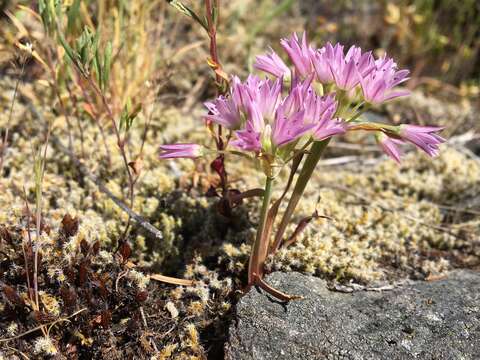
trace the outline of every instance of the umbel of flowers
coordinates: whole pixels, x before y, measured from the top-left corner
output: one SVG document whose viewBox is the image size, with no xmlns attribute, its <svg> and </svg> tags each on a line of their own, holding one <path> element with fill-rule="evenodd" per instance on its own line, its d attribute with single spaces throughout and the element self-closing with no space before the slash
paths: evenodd
<svg viewBox="0 0 480 360">
<path fill-rule="evenodd" d="M 399 146 L 407 142 L 412 143 L 432 157 L 438 154 L 439 144 L 445 141 L 438 133 L 442 127 L 407 125 L 394 126 L 364 120 L 361 115 L 370 108 L 391 100 L 408 95 L 408 91 L 397 87 L 408 79 L 409 70 L 399 70 L 395 61 L 385 55 L 377 59 L 371 52 L 364 52 L 358 47 L 352 45 L 346 52 L 343 45 L 327 43 L 323 48 L 315 48 L 308 43 L 305 32 L 300 40 L 295 33 L 290 38 L 281 40 L 281 45 L 293 66 L 289 67 L 278 54 L 271 50 L 266 54 L 257 57 L 254 67 L 267 76 L 249 75 L 244 82 L 234 76 L 230 82 L 229 93 L 205 104 L 208 114 L 204 117 L 209 125 L 216 124 L 224 128 L 231 140 L 223 153 L 244 156 L 259 164 L 265 175 L 265 186 L 256 238 L 252 248 L 248 272 L 249 286 L 258 285 L 280 299 L 287 300 L 293 298 L 269 286 L 263 281 L 264 263 L 268 255 L 273 254 L 281 247 L 293 241 L 283 238 L 288 224 L 322 153 L 332 137 L 352 131 L 366 131 L 373 134 L 382 150 L 395 161 L 400 162 L 401 154 Z M 161 146 L 161 158 L 197 158 L 216 152 L 201 145 L 184 143 Z M 279 185 L 283 185 L 284 192 L 280 199 L 272 202 L 272 188 L 282 167 L 290 167 L 290 177 Z M 291 185 L 293 189 L 286 208 L 277 227 L 273 229 L 280 204 L 285 198 Z"/>
</svg>

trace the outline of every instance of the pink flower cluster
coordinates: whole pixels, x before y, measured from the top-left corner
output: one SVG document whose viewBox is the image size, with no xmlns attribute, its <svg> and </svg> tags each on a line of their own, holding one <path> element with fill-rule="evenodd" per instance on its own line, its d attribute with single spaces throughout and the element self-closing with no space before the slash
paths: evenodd
<svg viewBox="0 0 480 360">
<path fill-rule="evenodd" d="M 316 94 L 311 85 L 311 79 L 295 82 L 286 94 L 283 90 L 284 85 L 281 77 L 274 80 L 260 78 L 251 74 L 243 84 L 237 77 L 233 78 L 229 97 L 221 97 L 205 104 L 209 111 L 206 119 L 235 131 L 235 138 L 231 144 L 241 150 L 274 155 L 277 151 L 306 135 L 310 136 L 317 140 L 321 140 L 333 135 L 345 132 L 346 128 L 343 122 L 332 118 L 338 106 L 333 95 L 325 96 L 320 96 Z"/>
<path fill-rule="evenodd" d="M 338 89 L 353 93 L 352 91 L 359 85 L 363 94 L 363 98 L 367 103 L 378 104 L 402 96 L 408 95 L 408 91 L 394 91 L 394 87 L 408 80 L 409 70 L 397 70 L 397 65 L 392 59 L 385 56 L 376 60 L 370 51 L 363 53 L 359 47 L 351 46 L 345 54 L 343 45 L 338 44 L 334 46 L 329 43 L 319 49 L 315 49 L 308 43 L 304 32 L 301 41 L 295 33 L 288 39 L 282 39 L 280 43 L 294 65 L 295 71 L 294 76 L 305 78 L 313 75 L 317 81 L 324 85 L 335 84 Z M 277 77 L 288 76 L 290 72 L 287 66 L 278 55 L 272 51 L 266 55 L 257 56 L 254 67 Z"/>
<path fill-rule="evenodd" d="M 366 107 L 379 104 L 403 96 L 408 95 L 408 91 L 397 89 L 397 86 L 408 80 L 409 70 L 398 70 L 397 65 L 392 59 L 386 56 L 375 58 L 371 52 L 364 52 L 358 47 L 352 46 L 345 53 L 343 45 L 327 43 L 324 47 L 317 49 L 309 44 L 304 33 L 301 39 L 294 33 L 290 38 L 281 40 L 281 45 L 293 65 L 292 70 L 273 49 L 265 55 L 257 56 L 254 68 L 273 76 L 265 79 L 251 74 L 243 83 L 238 77 L 232 77 L 229 93 L 205 104 L 209 112 L 205 117 L 209 122 L 217 124 L 231 131 L 233 136 L 231 145 L 241 151 L 253 152 L 257 155 L 264 156 L 288 158 L 298 142 L 319 141 L 343 133 L 354 128 L 359 114 L 354 113 L 359 108 L 349 109 L 352 104 L 362 104 Z M 373 129 L 377 135 L 377 141 L 386 154 L 398 162 L 400 158 L 399 144 L 410 142 L 426 152 L 429 156 L 436 156 L 438 152 L 438 145 L 446 141 L 437 134 L 443 128 L 402 125 L 398 127 L 377 125 L 366 129 Z M 163 158 L 184 157 L 196 157 L 201 155 L 201 149 L 196 144 L 178 144 L 161 147 Z"/>
</svg>

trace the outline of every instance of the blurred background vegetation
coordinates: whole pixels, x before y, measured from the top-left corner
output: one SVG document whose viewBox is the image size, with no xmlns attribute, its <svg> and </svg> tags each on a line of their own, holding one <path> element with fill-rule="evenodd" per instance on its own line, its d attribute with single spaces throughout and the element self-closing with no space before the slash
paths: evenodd
<svg viewBox="0 0 480 360">
<path fill-rule="evenodd" d="M 36 204 L 36 194 L 44 194 L 42 216 L 55 229 L 45 243 L 55 245 L 66 214 L 80 222 L 78 233 L 60 253 L 67 257 L 78 251 L 80 241 L 101 242 L 102 249 L 113 250 L 117 240 L 125 238 L 128 216 L 96 187 L 72 160 L 72 153 L 118 198 L 128 203 L 129 175 L 135 172 L 135 198 L 130 207 L 163 233 L 162 241 L 134 225 L 127 234 L 132 247 L 132 258 L 143 270 L 203 280 L 200 287 L 180 292 L 170 291 L 168 287 L 155 288 L 151 296 L 174 302 L 181 314 L 169 323 L 164 320 L 172 315 L 153 307 L 160 331 L 165 354 L 193 355 L 204 358 L 194 323 L 207 350 L 212 342 L 221 354 L 231 304 L 236 289 L 240 289 L 258 210 L 255 200 L 238 207 L 232 220 L 219 215 L 216 199 L 205 196 L 218 178 L 204 161 L 159 162 L 157 146 L 166 142 L 207 142 L 201 119 L 205 112 L 201 103 L 215 96 L 208 37 L 203 28 L 178 11 L 178 0 L 44 0 L 34 1 L 0 0 L 0 132 L 5 165 L 0 167 L 0 220 L 19 240 L 27 230 L 25 203 Z M 388 104 L 368 115 L 389 121 L 447 126 L 443 134 L 449 139 L 440 157 L 433 162 L 413 152 L 400 167 L 382 159 L 370 139 L 352 136 L 333 141 L 315 181 L 321 187 L 322 200 L 318 206 L 318 186 L 308 192 L 298 215 L 308 215 L 316 209 L 337 218 L 337 222 L 312 224 L 297 246 L 282 252 L 268 270 L 298 270 L 341 281 L 365 282 L 402 277 L 426 278 L 453 267 L 479 266 L 480 165 L 477 158 L 480 153 L 478 110 L 480 103 L 480 0 L 222 0 L 217 37 L 220 62 L 226 74 L 244 77 L 250 72 L 255 56 L 265 52 L 269 45 L 279 51 L 279 39 L 303 30 L 318 47 L 327 41 L 356 44 L 379 55 L 386 51 L 401 67 L 410 69 L 412 77 L 407 86 L 414 90 L 409 98 Z M 232 187 L 244 190 L 258 187 L 258 172 L 248 164 L 232 160 L 227 164 Z M 31 151 L 50 145 L 45 153 L 43 185 L 37 186 L 32 176 L 36 164 Z M 143 343 L 127 336 L 118 349 L 119 359 L 142 348 Z M 61 258 L 53 251 L 44 262 L 63 277 Z M 184 4 L 203 17 L 205 1 L 183 0 Z M 109 252 L 102 252 L 116 271 L 123 271 Z M 109 349 L 98 346 L 99 358 L 114 357 Z M 118 150 L 122 146 L 128 159 L 127 171 Z M 78 348 L 92 358 L 90 344 Z M 108 344 L 101 332 L 94 344 Z M 49 289 L 41 287 L 59 299 L 56 286 Z M 18 289 L 25 289 L 24 282 L 19 280 Z M 69 56 L 67 48 L 79 55 Z M 124 317 L 116 314 L 113 323 Z M 145 278 L 137 272 L 137 281 Z"/>
<path fill-rule="evenodd" d="M 476 0 L 374 0 L 321 0 L 240 0 L 222 2 L 222 12 L 218 36 L 221 60 L 231 72 L 245 72 L 256 54 L 268 44 L 278 48 L 278 38 L 305 29 L 318 46 L 326 41 L 340 41 L 348 45 L 355 43 L 367 49 L 374 49 L 378 53 L 386 51 L 397 60 L 400 66 L 410 68 L 414 79 L 409 86 L 432 83 L 431 78 L 461 87 L 461 93 L 477 95 L 480 76 L 480 3 Z M 71 39 L 78 36 L 86 24 L 94 30 L 102 30 L 103 41 L 112 40 L 118 52 L 115 66 L 122 68 L 123 76 L 115 80 L 121 103 L 130 95 L 134 96 L 145 80 L 153 71 L 160 77 L 176 74 L 175 86 L 188 85 L 184 81 L 193 75 L 198 78 L 198 72 L 205 63 L 207 48 L 202 30 L 194 26 L 186 17 L 182 18 L 173 8 L 166 9 L 166 1 L 83 0 L 63 0 L 62 10 L 70 14 L 66 30 Z M 17 40 L 41 42 L 41 38 L 27 39 L 40 34 L 29 31 L 29 22 L 23 22 L 28 33 L 16 30 L 12 33 L 12 22 L 4 11 L 11 12 L 20 21 L 30 16 L 21 5 L 36 9 L 36 1 L 1 0 L 0 7 L 2 13 L 0 35 L 5 39 L 0 46 L 0 64 L 3 72 L 8 67 L 12 56 L 11 45 Z M 183 1 L 197 12 L 201 14 L 201 1 Z"/>
<path fill-rule="evenodd" d="M 66 146 L 107 182 L 109 189 L 120 198 L 127 199 L 131 171 L 141 173 L 132 207 L 165 232 L 177 227 L 185 230 L 180 220 L 174 225 L 162 220 L 164 210 L 162 194 L 171 191 L 174 180 L 167 173 L 180 174 L 187 168 L 187 180 L 180 178 L 179 188 L 197 187 L 206 191 L 213 177 L 206 164 L 195 164 L 195 170 L 181 161 L 180 167 L 158 162 L 158 144 L 180 141 L 205 141 L 201 119 L 204 113 L 202 102 L 216 95 L 209 63 L 209 41 L 204 29 L 178 10 L 179 2 L 174 0 L 131 1 L 121 0 L 50 0 L 30 1 L 0 0 L 0 76 L 5 78 L 5 128 L 12 127 L 10 144 L 19 136 L 22 140 L 10 147 L 20 149 L 17 157 L 7 157 L 5 171 L 22 174 L 22 164 L 27 163 L 32 140 L 43 145 L 46 124 L 23 121 L 23 114 L 10 124 L 8 117 L 15 81 L 22 80 L 21 97 L 43 109 L 47 123 L 54 124 L 54 140 Z M 386 52 L 397 60 L 399 67 L 411 69 L 412 77 L 407 86 L 418 91 L 402 102 L 389 104 L 378 111 L 394 122 L 447 125 L 446 138 L 479 130 L 477 111 L 480 97 L 480 7 L 479 1 L 427 0 L 336 1 L 250 0 L 222 1 L 217 32 L 219 59 L 226 73 L 245 77 L 252 68 L 255 55 L 263 53 L 270 46 L 279 51 L 279 38 L 306 30 L 310 39 L 319 47 L 327 41 L 359 45 L 380 54 Z M 177 237 L 173 236 L 160 244 L 152 240 L 146 246 L 137 238 L 134 242 L 138 255 L 159 264 L 172 250 L 175 256 Z M 93 201 L 98 211 L 111 220 L 114 237 L 121 237 L 125 214 Z M 333 147 L 327 155 L 344 156 L 360 153 L 368 157 L 359 144 L 368 144 L 368 139 L 349 137 L 347 147 Z M 55 155 L 47 165 L 47 172 L 76 179 L 79 174 L 66 172 Z M 68 55 L 68 47 L 79 54 L 92 76 L 84 77 L 81 69 L 71 66 L 75 59 Z M 204 1 L 182 1 L 201 17 L 204 13 Z M 85 209 L 91 209 L 92 202 L 81 188 L 78 198 Z M 117 150 L 119 142 L 123 144 L 129 163 L 126 170 Z M 152 244 L 159 247 L 157 256 L 143 251 Z M 71 200 L 64 199 L 64 207 L 76 207 Z M 480 147 L 476 141 L 470 148 L 478 154 Z M 91 79 L 96 79 L 100 92 L 93 89 Z M 476 134 L 471 135 L 464 142 L 479 138 Z M 52 207 L 58 206 L 57 195 Z"/>
</svg>

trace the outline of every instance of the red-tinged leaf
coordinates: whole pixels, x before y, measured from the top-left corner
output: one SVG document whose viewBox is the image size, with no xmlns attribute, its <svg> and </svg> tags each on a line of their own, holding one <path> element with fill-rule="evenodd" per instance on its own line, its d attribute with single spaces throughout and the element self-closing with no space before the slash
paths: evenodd
<svg viewBox="0 0 480 360">
<path fill-rule="evenodd" d="M 229 78 L 228 74 L 220 68 L 218 68 L 214 70 L 216 74 L 220 77 L 225 81 L 228 83 L 230 81 Z"/>
<path fill-rule="evenodd" d="M 31 311 L 33 312 L 29 315 L 39 324 L 44 324 L 55 320 L 57 318 L 56 317 L 50 314 L 44 312 L 38 311 L 34 310 L 36 311 Z"/>
<path fill-rule="evenodd" d="M 147 300 L 148 296 L 148 292 L 146 291 L 138 291 L 135 298 L 137 302 L 143 302 Z"/>
<path fill-rule="evenodd" d="M 104 282 L 101 280 L 97 281 L 96 280 L 95 284 L 98 290 L 100 297 L 104 300 L 106 300 L 108 296 L 108 291 L 106 287 Z"/>
<path fill-rule="evenodd" d="M 210 165 L 213 171 L 214 171 L 222 178 L 226 176 L 226 172 L 224 164 L 224 159 L 223 155 L 221 155 L 216 158 L 216 159 L 212 161 Z"/>
<path fill-rule="evenodd" d="M 102 314 L 102 325 L 105 329 L 106 328 L 110 325 L 112 317 L 112 315 L 110 311 L 109 310 L 105 310 Z"/>
<path fill-rule="evenodd" d="M 6 298 L 12 305 L 21 307 L 25 305 L 23 300 L 12 286 L 4 285 L 3 288 L 3 292 Z"/>
<path fill-rule="evenodd" d="M 219 214 L 228 218 L 230 218 L 232 215 L 232 207 L 231 207 L 229 199 L 222 197 L 216 204 L 216 208 Z"/>
<path fill-rule="evenodd" d="M 125 261 L 130 257 L 132 252 L 131 247 L 128 243 L 126 241 L 122 243 L 119 249 L 120 254 L 122 255 L 123 261 Z"/>
<path fill-rule="evenodd" d="M 88 265 L 89 265 L 88 261 L 84 260 L 82 260 L 82 262 L 80 264 L 78 274 L 78 280 L 79 286 L 83 287 L 86 283 L 88 274 Z"/>
<path fill-rule="evenodd" d="M 212 186 L 211 184 L 209 188 L 205 194 L 206 197 L 218 197 L 219 195 L 217 191 L 214 186 Z"/>
<path fill-rule="evenodd" d="M 3 240 L 11 245 L 13 245 L 13 240 L 11 235 L 7 228 L 3 226 L 0 226 L 0 244 L 2 240 Z"/>
<path fill-rule="evenodd" d="M 100 243 L 101 242 L 97 241 L 93 244 L 92 249 L 94 254 L 97 255 L 99 252 L 100 247 Z"/>
<path fill-rule="evenodd" d="M 254 188 L 256 189 L 252 189 L 242 192 L 236 189 L 229 189 L 228 194 L 232 207 L 235 207 L 243 203 L 243 199 L 245 199 L 253 197 L 262 197 L 264 193 L 264 190 L 259 188 Z"/>
<path fill-rule="evenodd" d="M 72 267 L 68 267 L 63 269 L 63 272 L 70 283 L 74 283 L 75 281 L 75 272 L 73 268 Z"/>
<path fill-rule="evenodd" d="M 136 176 L 140 175 L 141 171 L 143 167 L 143 162 L 141 158 L 140 158 L 128 163 L 129 166 L 133 171 Z"/>
<path fill-rule="evenodd" d="M 331 220 L 331 218 L 327 216 L 321 215 L 320 216 L 316 210 L 315 210 L 313 214 L 310 216 L 303 218 L 298 224 L 296 228 L 287 241 L 285 241 L 282 245 L 283 247 L 287 247 L 294 243 L 298 237 L 304 230 L 312 220 L 316 219 L 323 218 Z"/>
<path fill-rule="evenodd" d="M 83 103 L 83 109 L 90 117 L 94 118 L 96 117 L 95 115 L 94 106 L 88 103 Z"/>
<path fill-rule="evenodd" d="M 60 289 L 60 294 L 62 298 L 64 305 L 68 308 L 72 308 L 76 305 L 77 295 L 74 289 L 70 287 L 64 286 Z"/>
<path fill-rule="evenodd" d="M 69 214 L 67 214 L 63 217 L 62 222 L 62 230 L 64 234 L 68 237 L 76 235 L 78 231 L 79 227 L 79 220 L 77 217 L 73 217 Z"/>
<path fill-rule="evenodd" d="M 83 255 L 85 256 L 87 255 L 90 248 L 89 244 L 88 243 L 85 239 L 82 239 L 80 243 L 80 248 Z"/>
</svg>

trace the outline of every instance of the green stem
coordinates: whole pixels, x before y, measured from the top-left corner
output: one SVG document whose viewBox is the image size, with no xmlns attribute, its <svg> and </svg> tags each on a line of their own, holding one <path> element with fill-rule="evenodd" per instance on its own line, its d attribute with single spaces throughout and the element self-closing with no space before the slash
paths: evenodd
<svg viewBox="0 0 480 360">
<path fill-rule="evenodd" d="M 249 264 L 248 280 L 250 285 L 255 282 L 256 277 L 261 277 L 263 272 L 263 265 L 268 253 L 268 239 L 265 239 L 265 226 L 267 222 L 267 216 L 272 196 L 273 184 L 273 177 L 267 177 L 263 197 L 263 202 L 260 217 L 260 222 L 257 230 L 256 237 L 251 254 Z"/>
<path fill-rule="evenodd" d="M 307 184 L 311 177 L 315 168 L 330 140 L 330 138 L 322 141 L 315 141 L 312 146 L 311 150 L 305 161 L 294 188 L 288 203 L 287 208 L 283 216 L 280 224 L 278 228 L 272 248 L 273 253 L 280 247 L 286 229 L 291 219 L 300 199 L 302 196 Z"/>
</svg>

